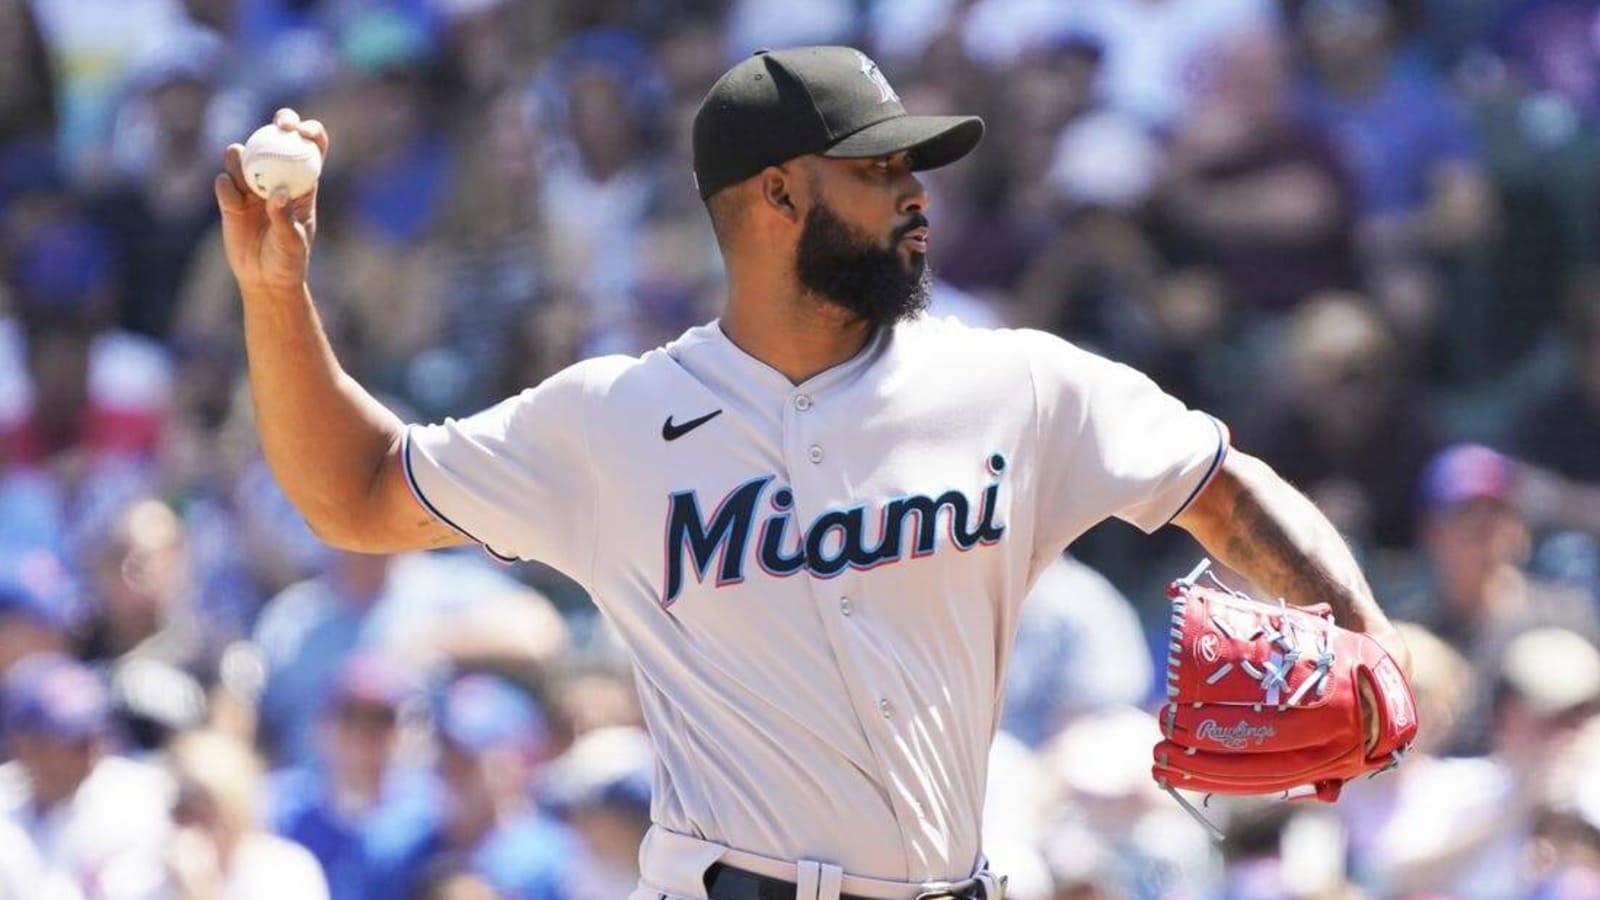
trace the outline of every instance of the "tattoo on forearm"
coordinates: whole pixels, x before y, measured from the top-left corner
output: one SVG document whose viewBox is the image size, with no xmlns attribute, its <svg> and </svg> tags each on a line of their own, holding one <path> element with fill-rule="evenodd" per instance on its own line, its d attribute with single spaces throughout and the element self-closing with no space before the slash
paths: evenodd
<svg viewBox="0 0 1600 900">
<path fill-rule="evenodd" d="M 1241 490 L 1233 496 L 1232 521 L 1234 526 L 1226 542 L 1227 563 L 1235 568 L 1250 573 L 1261 587 L 1300 606 L 1326 602 L 1334 612 L 1335 620 L 1346 627 L 1361 628 L 1367 619 L 1362 610 L 1365 600 L 1361 577 L 1347 548 L 1335 530 L 1314 520 L 1299 523 L 1306 526 L 1304 534 L 1291 534 L 1289 516 L 1280 501 L 1276 512 L 1269 509 L 1253 491 Z M 1346 565 L 1352 571 L 1340 573 L 1335 570 Z M 1309 502 L 1295 496 L 1294 500 L 1309 506 Z M 1307 514 L 1316 515 L 1314 508 L 1307 508 Z"/>
</svg>

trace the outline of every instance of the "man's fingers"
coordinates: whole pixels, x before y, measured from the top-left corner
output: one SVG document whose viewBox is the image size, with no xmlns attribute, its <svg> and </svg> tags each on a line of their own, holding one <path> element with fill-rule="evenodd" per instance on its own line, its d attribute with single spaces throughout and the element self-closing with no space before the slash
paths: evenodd
<svg viewBox="0 0 1600 900">
<path fill-rule="evenodd" d="M 290 201 L 289 208 L 292 218 L 302 226 L 308 243 L 315 237 L 315 217 L 317 190 L 315 186 L 308 193 L 296 199 Z"/>
<path fill-rule="evenodd" d="M 319 120 L 311 119 L 301 121 L 298 126 L 298 130 L 301 136 L 311 141 L 317 145 L 325 161 L 326 160 L 329 148 L 329 139 L 326 129 Z"/>
<path fill-rule="evenodd" d="M 303 243 L 294 216 L 291 202 L 285 190 L 279 187 L 266 201 L 266 206 L 272 237 L 281 249 L 292 252 L 298 252 Z"/>
<path fill-rule="evenodd" d="M 280 128 L 287 131 L 294 131 L 300 123 L 300 118 L 298 114 L 294 109 L 285 107 L 278 109 L 274 115 L 274 123 Z"/>
<path fill-rule="evenodd" d="M 219 173 L 214 180 L 214 188 L 219 208 L 225 213 L 238 213 L 247 208 L 245 199 L 235 185 L 231 176 L 225 173 Z"/>
<path fill-rule="evenodd" d="M 228 145 L 224 151 L 224 163 L 226 172 L 232 181 L 237 192 L 245 199 L 256 196 L 250 188 L 246 179 L 242 165 L 243 146 L 237 143 L 233 143 Z"/>
</svg>

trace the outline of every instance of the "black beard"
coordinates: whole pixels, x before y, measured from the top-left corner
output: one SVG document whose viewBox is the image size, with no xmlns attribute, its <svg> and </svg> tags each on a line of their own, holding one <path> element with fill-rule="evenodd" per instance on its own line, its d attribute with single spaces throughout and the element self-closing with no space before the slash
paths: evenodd
<svg viewBox="0 0 1600 900">
<path fill-rule="evenodd" d="M 898 248 L 904 233 L 928 223 L 919 212 L 897 232 L 887 249 L 833 213 L 824 203 L 817 201 L 808 213 L 796 251 L 797 278 L 803 287 L 875 325 L 888 325 L 914 317 L 928 306 L 932 275 L 921 254 L 914 254 L 909 265 L 901 260 Z"/>
</svg>

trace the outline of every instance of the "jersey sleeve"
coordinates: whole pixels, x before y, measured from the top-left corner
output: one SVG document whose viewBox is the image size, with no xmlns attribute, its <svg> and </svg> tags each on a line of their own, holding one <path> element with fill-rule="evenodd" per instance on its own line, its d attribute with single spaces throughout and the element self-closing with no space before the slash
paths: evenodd
<svg viewBox="0 0 1600 900">
<path fill-rule="evenodd" d="M 408 426 L 402 448 L 405 474 L 416 499 L 429 512 L 504 561 L 527 559 L 547 563 L 582 583 L 587 583 L 593 539 L 593 480 L 586 460 L 587 386 L 581 363 L 478 414 L 437 424 Z"/>
<path fill-rule="evenodd" d="M 1182 513 L 1221 467 L 1229 445 L 1228 429 L 1217 419 L 1187 407 L 1137 370 L 1093 354 L 1043 332 L 1026 331 L 1022 334 L 1033 377 L 1041 456 L 1039 524 L 1040 552 L 1056 553 L 1089 528 L 1114 515 L 1148 533 L 1155 531 Z"/>
</svg>

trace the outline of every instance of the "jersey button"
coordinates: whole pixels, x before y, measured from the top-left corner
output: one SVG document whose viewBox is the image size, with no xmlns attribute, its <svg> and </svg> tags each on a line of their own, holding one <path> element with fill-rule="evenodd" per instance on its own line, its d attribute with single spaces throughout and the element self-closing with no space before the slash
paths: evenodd
<svg viewBox="0 0 1600 900">
<path fill-rule="evenodd" d="M 823 449 L 818 445 L 812 445 L 808 451 L 808 458 L 813 463 L 820 463 L 823 458 Z"/>
<path fill-rule="evenodd" d="M 808 394 L 800 394 L 795 398 L 794 403 L 796 409 L 802 412 L 809 410 L 812 405 L 812 400 Z"/>
<path fill-rule="evenodd" d="M 849 597 L 845 596 L 840 598 L 839 603 L 839 607 L 842 614 L 849 617 L 853 611 L 853 606 Z"/>
<path fill-rule="evenodd" d="M 890 719 L 893 715 L 893 709 L 889 700 L 885 698 L 879 700 L 879 708 L 882 715 L 885 719 Z"/>
</svg>

